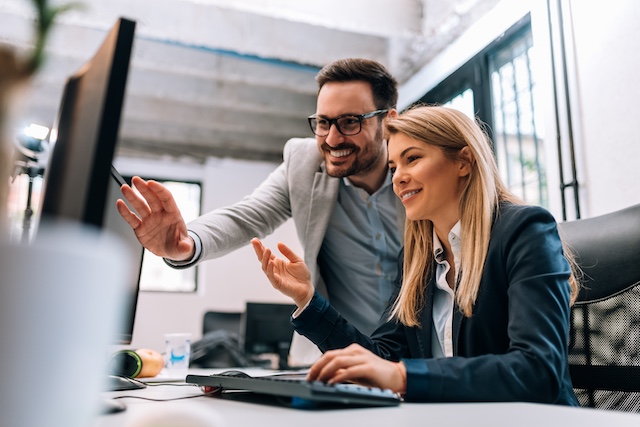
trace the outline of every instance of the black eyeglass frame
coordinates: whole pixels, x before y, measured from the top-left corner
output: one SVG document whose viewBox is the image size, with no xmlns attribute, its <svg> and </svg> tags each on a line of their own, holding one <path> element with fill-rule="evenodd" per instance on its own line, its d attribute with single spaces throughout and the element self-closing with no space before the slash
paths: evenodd
<svg viewBox="0 0 640 427">
<path fill-rule="evenodd" d="M 340 134 L 347 136 L 351 136 L 356 135 L 360 133 L 362 129 L 362 122 L 366 119 L 374 117 L 383 114 L 387 113 L 390 109 L 380 109 L 367 113 L 359 115 L 351 114 L 342 115 L 334 118 L 323 118 L 329 122 L 326 134 L 318 134 L 314 128 L 312 121 L 317 119 L 319 115 L 315 114 L 308 117 L 309 125 L 314 135 L 323 137 L 328 135 L 330 131 L 331 125 L 335 125 L 336 128 Z M 338 120 L 345 118 L 346 117 L 353 117 L 358 119 L 359 123 L 359 128 L 357 132 L 353 133 L 344 133 L 338 124 Z"/>
</svg>

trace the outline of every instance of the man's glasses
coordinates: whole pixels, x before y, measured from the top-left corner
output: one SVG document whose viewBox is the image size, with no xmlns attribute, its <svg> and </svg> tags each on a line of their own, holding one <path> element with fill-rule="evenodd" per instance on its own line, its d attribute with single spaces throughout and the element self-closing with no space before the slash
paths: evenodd
<svg viewBox="0 0 640 427">
<path fill-rule="evenodd" d="M 314 134 L 318 136 L 327 136 L 329 133 L 331 125 L 335 125 L 338 131 L 345 136 L 350 136 L 355 135 L 361 132 L 363 120 L 371 118 L 388 112 L 388 109 L 383 109 L 360 115 L 345 115 L 330 119 L 322 116 L 313 115 L 308 118 L 309 124 Z"/>
</svg>

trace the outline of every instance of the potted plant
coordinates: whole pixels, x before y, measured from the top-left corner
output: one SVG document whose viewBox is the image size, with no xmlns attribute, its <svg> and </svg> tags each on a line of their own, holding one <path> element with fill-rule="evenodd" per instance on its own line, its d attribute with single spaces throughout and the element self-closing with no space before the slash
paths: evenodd
<svg viewBox="0 0 640 427">
<path fill-rule="evenodd" d="M 35 10 L 35 38 L 33 50 L 26 54 L 9 45 L 0 44 L 0 234 L 4 233 L 6 225 L 6 206 L 10 173 L 12 166 L 12 144 L 9 143 L 13 137 L 12 132 L 13 115 L 16 114 L 15 101 L 17 97 L 30 83 L 33 77 L 43 64 L 45 55 L 44 50 L 47 39 L 57 16 L 80 5 L 74 2 L 55 6 L 50 5 L 48 0 L 32 0 Z"/>
</svg>

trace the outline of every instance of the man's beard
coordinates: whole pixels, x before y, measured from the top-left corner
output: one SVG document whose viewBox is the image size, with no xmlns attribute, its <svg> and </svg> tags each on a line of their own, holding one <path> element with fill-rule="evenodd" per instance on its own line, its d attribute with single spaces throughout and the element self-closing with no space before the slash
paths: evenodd
<svg viewBox="0 0 640 427">
<path fill-rule="evenodd" d="M 349 165 L 341 166 L 335 166 L 327 162 L 326 169 L 329 176 L 340 178 L 357 175 L 364 175 L 375 169 L 380 161 L 380 157 L 384 155 L 382 126 L 379 126 L 374 139 L 371 144 L 366 145 L 362 150 L 350 144 L 341 145 L 331 149 L 335 151 L 346 149 L 353 149 L 355 155 L 353 160 Z"/>
</svg>

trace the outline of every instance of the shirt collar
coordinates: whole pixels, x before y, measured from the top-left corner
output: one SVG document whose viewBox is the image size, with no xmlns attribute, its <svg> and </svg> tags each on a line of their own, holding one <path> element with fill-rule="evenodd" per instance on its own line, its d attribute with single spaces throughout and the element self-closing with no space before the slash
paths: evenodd
<svg viewBox="0 0 640 427">
<path fill-rule="evenodd" d="M 390 172 L 388 171 L 384 181 L 382 185 L 378 191 L 379 191 L 386 187 L 390 185 L 392 185 L 392 177 Z M 359 188 L 354 186 L 351 182 L 348 177 L 343 177 L 342 179 L 345 186 L 350 187 Z"/>
<path fill-rule="evenodd" d="M 458 260 L 460 256 L 461 242 L 460 236 L 461 232 L 460 221 L 458 221 L 453 227 L 450 231 L 448 235 L 449 241 L 451 245 L 451 249 L 454 255 L 454 259 Z M 442 259 L 442 255 L 444 250 L 442 244 L 437 235 L 434 228 L 432 231 L 433 235 L 433 253 L 436 260 L 441 261 Z"/>
</svg>

